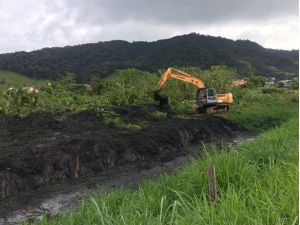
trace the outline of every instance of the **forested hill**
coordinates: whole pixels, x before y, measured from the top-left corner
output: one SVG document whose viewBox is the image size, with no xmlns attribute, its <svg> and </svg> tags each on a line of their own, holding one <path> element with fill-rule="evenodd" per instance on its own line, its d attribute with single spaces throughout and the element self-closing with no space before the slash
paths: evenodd
<svg viewBox="0 0 300 225">
<path fill-rule="evenodd" d="M 104 78 L 118 69 L 133 67 L 148 71 L 155 71 L 172 66 L 199 66 L 204 69 L 221 64 L 236 68 L 241 76 L 244 74 L 246 69 L 250 64 L 255 68 L 256 74 L 260 75 L 271 76 L 284 73 L 298 74 L 298 62 L 299 52 L 295 50 L 291 51 L 282 50 L 266 49 L 254 42 L 246 40 L 239 40 L 235 41 L 219 37 L 206 36 L 193 33 L 186 35 L 178 36 L 168 39 L 151 42 L 130 42 L 118 40 L 58 48 L 47 48 L 40 50 L 29 52 L 20 52 L 4 54 L 0 54 L 0 69 L 17 72 L 35 78 L 45 78 L 55 80 L 67 73 L 74 73 L 80 81 L 85 81 L 95 74 Z"/>
</svg>

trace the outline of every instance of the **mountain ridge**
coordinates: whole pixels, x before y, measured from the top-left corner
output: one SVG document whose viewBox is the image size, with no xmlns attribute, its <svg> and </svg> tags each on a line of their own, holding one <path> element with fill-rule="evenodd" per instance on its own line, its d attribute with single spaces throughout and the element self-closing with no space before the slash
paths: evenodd
<svg viewBox="0 0 300 225">
<path fill-rule="evenodd" d="M 0 69 L 16 72 L 26 75 L 33 78 L 48 79 L 57 79 L 67 73 L 74 73 L 78 80 L 86 81 L 92 76 L 106 77 L 117 70 L 132 67 L 147 71 L 154 72 L 160 69 L 164 69 L 170 66 L 198 66 L 204 69 L 207 69 L 214 65 L 226 65 L 235 68 L 241 75 L 245 73 L 249 65 L 253 66 L 257 74 L 267 76 L 279 76 L 283 74 L 298 75 L 298 64 L 299 52 L 296 50 L 279 50 L 266 48 L 254 42 L 247 40 L 233 40 L 221 37 L 215 37 L 208 35 L 201 35 L 194 33 L 149 42 L 143 41 L 136 41 L 130 42 L 122 40 L 103 41 L 95 43 L 83 44 L 72 46 L 45 48 L 29 52 L 20 52 L 0 54 Z"/>
</svg>

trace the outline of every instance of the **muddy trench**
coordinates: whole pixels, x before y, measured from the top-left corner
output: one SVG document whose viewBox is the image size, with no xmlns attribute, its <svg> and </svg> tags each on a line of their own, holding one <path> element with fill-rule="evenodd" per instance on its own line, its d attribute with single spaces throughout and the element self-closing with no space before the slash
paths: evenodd
<svg viewBox="0 0 300 225">
<path fill-rule="evenodd" d="M 238 127 L 231 122 L 219 116 L 190 116 L 183 118 L 156 113 L 156 108 L 148 106 L 124 106 L 124 107 L 85 111 L 77 113 L 64 113 L 48 114 L 36 113 L 22 119 L 18 118 L 0 119 L 0 215 L 3 224 L 10 217 L 12 225 L 17 218 L 22 218 L 20 211 L 43 204 L 44 209 L 38 210 L 37 216 L 32 209 L 29 217 L 23 212 L 25 218 L 35 218 L 47 212 L 47 202 L 57 198 L 48 210 L 50 215 L 55 214 L 53 209 L 59 208 L 59 196 L 64 195 L 63 199 L 69 199 L 62 208 L 69 208 L 78 198 L 77 192 L 86 193 L 86 190 L 96 190 L 103 186 L 112 187 L 134 186 L 141 181 L 181 167 L 188 163 L 187 155 L 200 156 L 201 152 L 200 147 L 204 144 L 211 144 L 220 145 L 230 143 L 248 132 Z"/>
</svg>

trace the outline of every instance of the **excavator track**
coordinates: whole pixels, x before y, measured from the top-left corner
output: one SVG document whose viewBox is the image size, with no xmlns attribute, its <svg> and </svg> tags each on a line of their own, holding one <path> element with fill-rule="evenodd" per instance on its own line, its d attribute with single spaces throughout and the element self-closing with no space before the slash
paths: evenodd
<svg viewBox="0 0 300 225">
<path fill-rule="evenodd" d="M 204 107 L 200 107 L 196 109 L 196 112 L 200 114 L 206 113 L 207 114 L 211 114 L 224 113 L 229 111 L 229 106 L 225 105 L 220 105 L 222 106 L 214 106 Z"/>
</svg>

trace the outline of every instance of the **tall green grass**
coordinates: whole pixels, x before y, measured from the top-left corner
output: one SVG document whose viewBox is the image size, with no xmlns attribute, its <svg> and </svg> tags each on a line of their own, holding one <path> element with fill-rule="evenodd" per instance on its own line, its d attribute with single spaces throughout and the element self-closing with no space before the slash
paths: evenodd
<svg viewBox="0 0 300 225">
<path fill-rule="evenodd" d="M 165 176 L 154 182 L 146 182 L 137 190 L 133 192 L 122 190 L 92 196 L 89 200 L 82 201 L 79 212 L 72 211 L 66 215 L 53 219 L 43 218 L 41 224 L 47 225 L 52 224 L 100 224 L 104 225 L 117 224 L 176 224 L 180 225 L 193 224 L 234 224 L 238 225 L 245 224 L 259 224 L 263 225 L 272 224 L 298 224 L 298 119 L 292 119 L 281 126 L 268 131 L 258 136 L 255 140 L 241 145 L 228 153 L 209 153 L 201 160 L 196 160 L 187 168 L 171 176 Z M 208 200 L 207 169 L 209 164 L 215 164 L 219 199 L 215 204 L 210 204 Z"/>
<path fill-rule="evenodd" d="M 299 106 L 299 96 L 298 98 L 299 93 L 288 90 L 282 90 L 278 88 L 274 88 L 277 92 L 270 94 L 264 92 L 269 89 L 237 89 L 238 93 L 233 90 L 234 99 L 235 99 L 234 105 L 230 106 L 230 111 L 222 116 L 235 122 L 241 127 L 254 131 L 264 131 L 275 126 L 287 121 L 292 117 L 298 116 Z M 284 94 L 280 92 L 285 91 Z"/>
<path fill-rule="evenodd" d="M 256 103 L 252 105 L 240 105 L 231 107 L 231 110 L 227 114 L 223 116 L 237 123 L 241 127 L 243 127 L 249 130 L 256 131 L 263 131 L 280 124 L 283 122 L 287 121 L 292 117 L 298 114 L 298 104 L 291 102 L 277 100 L 272 102 L 273 105 Z"/>
</svg>

